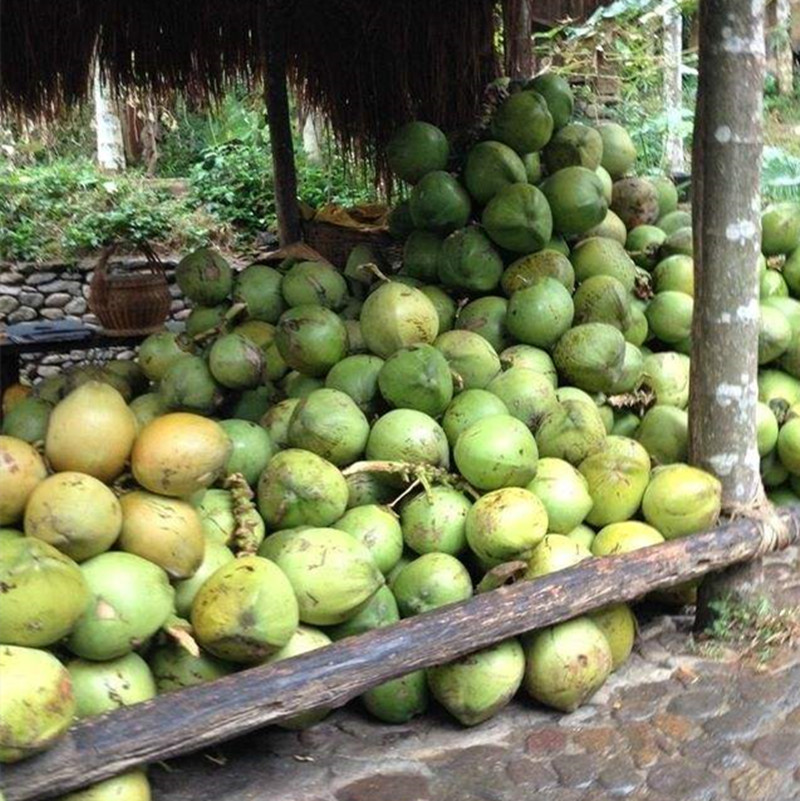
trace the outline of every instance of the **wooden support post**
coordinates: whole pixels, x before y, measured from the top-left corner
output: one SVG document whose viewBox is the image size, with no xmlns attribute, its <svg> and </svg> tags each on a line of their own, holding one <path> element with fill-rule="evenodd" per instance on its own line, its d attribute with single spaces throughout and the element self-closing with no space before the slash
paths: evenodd
<svg viewBox="0 0 800 801">
<path fill-rule="evenodd" d="M 263 68 L 265 101 L 270 138 L 279 240 L 282 247 L 300 240 L 301 234 L 294 155 L 286 78 L 286 45 L 284 33 L 269 17 L 269 4 L 264 0 L 260 1 L 258 14 L 259 40 L 264 61 Z"/>
<path fill-rule="evenodd" d="M 23 801 L 58 796 L 141 765 L 201 749 L 314 708 L 340 706 L 370 688 L 411 671 L 442 664 L 505 639 L 564 621 L 612 603 L 632 601 L 655 589 L 668 587 L 755 557 L 764 550 L 782 548 L 800 541 L 800 507 L 779 510 L 778 526 L 765 533 L 763 525 L 745 518 L 716 530 L 618 556 L 585 560 L 577 566 L 531 581 L 524 581 L 382 628 L 285 661 L 240 672 L 215 681 L 168 694 L 76 724 L 52 749 L 25 761 L 5 766 L 0 781 L 6 801 Z"/>
<path fill-rule="evenodd" d="M 528 78 L 533 74 L 534 64 L 532 41 L 532 18 L 530 4 L 530 0 L 503 0 L 503 35 L 505 70 L 507 76 L 513 79 L 523 79 Z"/>
<path fill-rule="evenodd" d="M 700 48 L 698 97 L 693 148 L 693 210 L 695 277 L 695 298 L 692 335 L 689 423 L 691 462 L 715 474 L 722 483 L 723 510 L 745 514 L 764 502 L 756 437 L 759 306 L 758 264 L 761 222 L 760 168 L 762 151 L 762 100 L 765 63 L 764 6 L 759 0 L 702 0 L 700 7 Z M 713 615 L 712 601 L 728 596 L 753 597 L 760 581 L 759 564 L 755 562 L 704 583 L 699 595 L 697 626 L 704 629 Z"/>
</svg>

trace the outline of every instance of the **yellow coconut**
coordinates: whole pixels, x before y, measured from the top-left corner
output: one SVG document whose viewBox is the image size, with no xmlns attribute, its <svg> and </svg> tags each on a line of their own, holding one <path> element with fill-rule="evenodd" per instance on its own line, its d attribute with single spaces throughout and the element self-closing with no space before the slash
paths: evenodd
<svg viewBox="0 0 800 801">
<path fill-rule="evenodd" d="M 122 395 L 110 385 L 90 380 L 73 391 L 53 409 L 48 427 L 45 448 L 46 455 L 55 471 L 75 471 L 87 474 L 107 483 L 112 481 L 122 473 L 131 451 L 136 435 L 136 419 Z"/>
<path fill-rule="evenodd" d="M 209 419 L 191 413 L 173 413 L 156 418 L 144 427 L 135 442 L 131 456 L 132 472 L 137 482 L 150 491 L 158 494 L 176 497 L 186 497 L 213 484 L 223 473 L 232 449 L 232 443 L 220 425 Z"/>
<path fill-rule="evenodd" d="M 44 462 L 36 450 L 25 441 L 9 436 L 0 436 L 0 527 L 15 523 L 21 519 L 28 498 L 33 490 L 48 474 Z"/>
</svg>

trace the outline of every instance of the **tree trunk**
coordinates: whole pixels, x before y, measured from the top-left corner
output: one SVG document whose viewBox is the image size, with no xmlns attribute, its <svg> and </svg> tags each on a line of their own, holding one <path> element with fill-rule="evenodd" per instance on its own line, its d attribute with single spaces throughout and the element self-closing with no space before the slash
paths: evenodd
<svg viewBox="0 0 800 801">
<path fill-rule="evenodd" d="M 294 155 L 286 78 L 286 45 L 284 32 L 268 18 L 269 9 L 267 4 L 263 2 L 259 5 L 258 16 L 260 47 L 264 61 L 263 68 L 265 96 L 270 137 L 279 243 L 284 246 L 300 240 L 301 234 Z"/>
<path fill-rule="evenodd" d="M 765 62 L 763 4 L 757 0 L 702 0 L 700 7 L 700 66 L 693 160 L 693 221 L 695 244 L 695 299 L 692 339 L 690 414 L 690 455 L 693 463 L 715 474 L 723 484 L 723 510 L 743 512 L 763 499 L 756 442 L 757 354 L 759 311 L 758 257 L 760 252 L 760 167 L 762 151 L 762 97 Z M 760 562 L 707 578 L 701 587 L 696 625 L 702 629 L 713 617 L 712 601 L 732 595 L 742 600 L 753 596 L 760 579 Z"/>
<path fill-rule="evenodd" d="M 667 121 L 667 133 L 665 145 L 665 156 L 667 167 L 671 175 L 686 174 L 686 162 L 683 138 L 680 131 L 682 118 L 682 38 L 683 22 L 680 8 L 675 4 L 666 8 L 663 14 L 664 95 L 665 112 Z"/>
<path fill-rule="evenodd" d="M 775 69 L 779 93 L 783 95 L 790 95 L 793 90 L 793 56 L 791 38 L 791 9 L 790 0 L 774 0 L 774 9 L 775 25 L 773 33 Z"/>
<path fill-rule="evenodd" d="M 503 0 L 503 29 L 505 72 L 508 77 L 522 79 L 530 77 L 533 73 L 534 65 L 532 42 L 532 18 L 529 0 Z"/>
<path fill-rule="evenodd" d="M 125 159 L 121 123 L 113 100 L 109 95 L 105 84 L 97 67 L 94 76 L 94 92 L 97 150 L 97 160 L 101 169 L 114 172 L 125 170 Z"/>
</svg>

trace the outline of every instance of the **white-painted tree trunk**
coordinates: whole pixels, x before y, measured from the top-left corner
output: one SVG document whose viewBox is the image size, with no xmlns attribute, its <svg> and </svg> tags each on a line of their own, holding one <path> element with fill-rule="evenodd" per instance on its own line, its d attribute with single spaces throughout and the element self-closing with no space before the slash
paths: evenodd
<svg viewBox="0 0 800 801">
<path fill-rule="evenodd" d="M 760 168 L 763 145 L 763 80 L 765 69 L 764 0 L 701 0 L 699 80 L 692 169 L 695 278 L 695 301 L 692 334 L 690 400 L 690 456 L 693 463 L 717 475 L 722 485 L 723 512 L 746 514 L 763 500 L 756 432 L 759 308 L 758 258 L 760 253 L 761 217 Z M 699 589 L 697 625 L 703 629 L 716 615 L 714 602 L 726 597 L 753 598 L 763 576 L 759 560 L 707 578 Z"/>
<path fill-rule="evenodd" d="M 95 69 L 94 84 L 95 117 L 96 127 L 97 149 L 97 160 L 101 169 L 117 172 L 125 169 L 125 158 L 121 122 L 113 102 L 102 79 L 99 69 Z"/>
<path fill-rule="evenodd" d="M 682 174 L 686 172 L 686 157 L 683 139 L 680 131 L 682 110 L 682 16 L 678 5 L 674 4 L 667 7 L 663 14 L 664 97 L 667 132 L 665 147 L 665 156 L 666 166 L 670 174 Z"/>
<path fill-rule="evenodd" d="M 323 163 L 324 159 L 322 147 L 322 133 L 323 123 L 318 113 L 311 109 L 305 116 L 302 132 L 303 149 L 308 162 L 319 165 Z"/>
<path fill-rule="evenodd" d="M 775 18 L 775 39 L 776 43 L 774 56 L 777 81 L 779 93 L 786 95 L 791 94 L 793 90 L 793 57 L 791 39 L 791 5 L 790 0 L 774 0 L 775 6 L 774 10 Z"/>
</svg>

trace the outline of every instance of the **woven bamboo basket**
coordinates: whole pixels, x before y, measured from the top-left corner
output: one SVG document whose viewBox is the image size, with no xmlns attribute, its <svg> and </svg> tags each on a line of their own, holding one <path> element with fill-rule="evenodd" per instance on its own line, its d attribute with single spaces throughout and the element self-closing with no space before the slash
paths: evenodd
<svg viewBox="0 0 800 801">
<path fill-rule="evenodd" d="M 402 258 L 402 244 L 397 242 L 384 230 L 370 231 L 313 220 L 302 220 L 303 241 L 315 250 L 337 268 L 343 269 L 353 248 L 361 244 L 369 246 L 378 258 L 387 266 L 395 266 Z"/>
<path fill-rule="evenodd" d="M 100 322 L 105 333 L 112 336 L 132 336 L 151 333 L 161 329 L 169 313 L 171 302 L 168 283 L 163 265 L 151 248 L 146 245 L 140 247 L 146 258 L 146 264 L 112 272 L 109 265 L 110 258 L 117 247 L 112 245 L 103 251 L 96 265 L 90 287 L 89 306 Z"/>
</svg>

